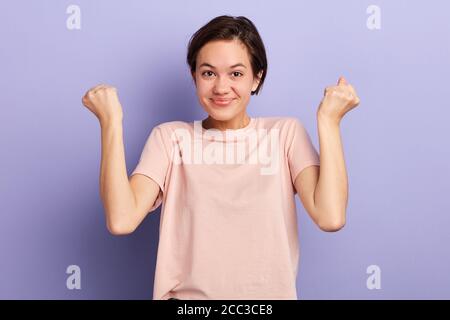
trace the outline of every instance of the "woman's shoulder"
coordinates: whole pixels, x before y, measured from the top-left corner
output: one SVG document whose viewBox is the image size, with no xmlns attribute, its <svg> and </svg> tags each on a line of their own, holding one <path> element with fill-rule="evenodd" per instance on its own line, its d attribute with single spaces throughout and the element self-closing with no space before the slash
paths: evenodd
<svg viewBox="0 0 450 320">
<path fill-rule="evenodd" d="M 190 125 L 189 122 L 178 120 L 173 120 L 175 121 L 171 121 L 163 122 L 158 124 L 153 128 L 158 128 L 163 130 L 164 131 L 173 131 L 177 129 L 184 128 L 189 128 Z"/>
<path fill-rule="evenodd" d="M 302 127 L 302 123 L 300 119 L 296 117 L 292 116 L 273 116 L 269 117 L 259 117 L 258 119 L 266 125 L 266 126 L 271 127 L 275 126 L 278 127 L 291 127 L 297 125 L 301 125 Z"/>
</svg>

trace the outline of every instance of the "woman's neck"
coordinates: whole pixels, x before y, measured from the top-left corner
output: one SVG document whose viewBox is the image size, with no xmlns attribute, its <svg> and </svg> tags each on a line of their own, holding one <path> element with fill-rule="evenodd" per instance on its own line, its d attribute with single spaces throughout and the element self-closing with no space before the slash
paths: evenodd
<svg viewBox="0 0 450 320">
<path fill-rule="evenodd" d="M 231 119 L 227 121 L 222 121 L 214 119 L 210 116 L 208 116 L 208 118 L 203 120 L 202 123 L 203 128 L 208 129 L 214 128 L 223 131 L 230 129 L 234 130 L 243 128 L 247 126 L 250 122 L 250 117 L 246 114 L 245 113 L 242 117 L 238 118 Z"/>
</svg>

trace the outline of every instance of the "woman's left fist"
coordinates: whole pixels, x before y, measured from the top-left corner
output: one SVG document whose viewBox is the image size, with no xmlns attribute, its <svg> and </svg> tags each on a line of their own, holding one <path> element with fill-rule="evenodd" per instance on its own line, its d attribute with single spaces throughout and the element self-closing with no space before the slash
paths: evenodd
<svg viewBox="0 0 450 320">
<path fill-rule="evenodd" d="M 338 81 L 337 86 L 330 86 L 326 88 L 324 92 L 324 96 L 319 106 L 317 113 L 324 117 L 329 119 L 338 123 L 348 111 L 356 107 L 360 102 L 360 100 L 356 93 L 355 89 L 351 85 L 346 82 L 345 78 L 341 76 Z"/>
</svg>

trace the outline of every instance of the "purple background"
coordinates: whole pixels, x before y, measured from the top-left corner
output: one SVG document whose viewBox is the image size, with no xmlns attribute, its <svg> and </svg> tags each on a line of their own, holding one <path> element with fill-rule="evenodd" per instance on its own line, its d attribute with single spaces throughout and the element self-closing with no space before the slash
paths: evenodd
<svg viewBox="0 0 450 320">
<path fill-rule="evenodd" d="M 99 196 L 100 128 L 97 119 L 80 102 L 87 89 L 99 83 L 117 86 L 124 111 L 124 138 L 128 173 L 134 169 L 152 127 L 164 121 L 204 119 L 206 115 L 198 102 L 185 60 L 188 40 L 195 31 L 215 16 L 226 14 L 247 16 L 255 23 L 265 43 L 269 62 L 268 74 L 260 96 L 253 96 L 247 112 L 252 116 L 297 116 L 304 124 L 319 149 L 315 113 L 326 86 L 335 84 L 341 74 L 356 88 L 362 103 L 343 118 L 341 129 L 350 187 L 347 226 L 337 233 L 325 233 L 314 226 L 297 197 L 300 237 L 300 269 L 297 284 L 300 299 L 389 299 L 450 299 L 450 187 L 449 109 L 450 41 L 450 5 L 444 1 L 271 1 L 131 1 L 2 1 L 0 5 L 1 164 L 0 169 L 0 298 L 39 299 L 152 298 L 154 269 L 157 249 L 160 208 L 149 215 L 134 234 L 117 238 L 108 233 Z M 65 269 L 72 264 L 80 265 L 82 290 L 67 290 Z M 75 3 L 81 7 L 81 30 L 68 30 L 66 7 Z M 381 7 L 381 30 L 368 30 L 366 8 L 372 3 Z M 366 268 L 373 263 L 381 268 L 381 290 L 368 290 Z"/>
</svg>

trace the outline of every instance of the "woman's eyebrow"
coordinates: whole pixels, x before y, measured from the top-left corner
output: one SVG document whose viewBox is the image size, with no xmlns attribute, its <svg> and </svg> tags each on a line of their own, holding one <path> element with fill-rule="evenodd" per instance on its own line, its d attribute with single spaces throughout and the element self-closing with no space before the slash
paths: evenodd
<svg viewBox="0 0 450 320">
<path fill-rule="evenodd" d="M 240 66 L 244 67 L 245 69 L 246 67 L 245 65 L 241 63 L 236 63 L 238 64 L 235 64 L 231 66 L 230 67 L 230 68 L 234 68 Z M 198 67 L 200 68 L 204 66 L 208 67 L 215 68 L 215 67 L 208 63 L 203 63 Z"/>
</svg>

